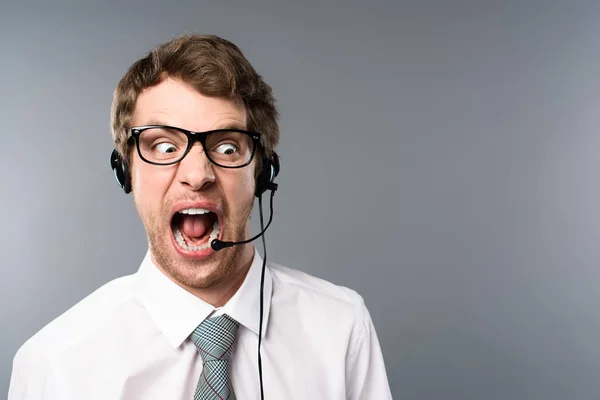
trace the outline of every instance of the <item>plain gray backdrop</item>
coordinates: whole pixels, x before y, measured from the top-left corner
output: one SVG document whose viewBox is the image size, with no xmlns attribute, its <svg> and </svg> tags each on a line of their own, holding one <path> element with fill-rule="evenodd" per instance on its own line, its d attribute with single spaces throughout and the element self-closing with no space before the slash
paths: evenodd
<svg viewBox="0 0 600 400">
<path fill-rule="evenodd" d="M 398 2 L 238 1 L 157 1 L 39 2 L 2 2 L 0 12 L 0 160 L 2 236 L 0 270 L 0 393 L 7 393 L 12 361 L 17 348 L 39 329 L 107 281 L 136 271 L 146 249 L 145 235 L 130 198 L 120 191 L 110 170 L 109 110 L 114 88 L 128 66 L 154 46 L 184 32 L 214 33 L 236 42 L 274 90 L 281 110 L 281 171 L 273 224 L 267 234 L 269 259 L 355 289 L 365 298 L 380 338 L 394 399 L 597 399 L 600 388 L 599 246 L 600 228 L 600 3 L 568 1 L 402 1 Z"/>
</svg>

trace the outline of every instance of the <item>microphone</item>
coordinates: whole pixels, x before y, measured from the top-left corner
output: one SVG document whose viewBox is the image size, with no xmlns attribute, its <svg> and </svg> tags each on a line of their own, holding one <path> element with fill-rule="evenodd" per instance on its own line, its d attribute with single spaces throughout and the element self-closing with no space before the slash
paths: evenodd
<svg viewBox="0 0 600 400">
<path fill-rule="evenodd" d="M 271 224 L 273 217 L 273 204 L 274 190 L 272 190 L 270 198 L 270 216 L 269 220 L 267 224 L 261 232 L 255 236 L 249 239 L 242 241 L 222 241 L 218 239 L 214 239 L 211 243 L 211 246 L 213 250 L 217 251 L 234 246 L 235 245 L 250 243 L 263 235 Z"/>
</svg>

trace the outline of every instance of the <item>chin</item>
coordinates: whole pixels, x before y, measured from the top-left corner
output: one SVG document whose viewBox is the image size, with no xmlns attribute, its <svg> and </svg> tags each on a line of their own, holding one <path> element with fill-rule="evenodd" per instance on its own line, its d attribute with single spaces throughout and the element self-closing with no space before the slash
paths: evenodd
<svg viewBox="0 0 600 400">
<path fill-rule="evenodd" d="M 182 255 L 177 251 L 172 249 L 165 249 L 164 243 L 153 249 L 153 253 L 158 267 L 175 282 L 184 287 L 190 289 L 201 289 L 208 288 L 217 284 L 223 280 L 230 272 L 230 263 L 223 259 L 221 254 L 217 254 L 213 251 L 208 255 L 189 257 L 191 256 Z"/>
</svg>

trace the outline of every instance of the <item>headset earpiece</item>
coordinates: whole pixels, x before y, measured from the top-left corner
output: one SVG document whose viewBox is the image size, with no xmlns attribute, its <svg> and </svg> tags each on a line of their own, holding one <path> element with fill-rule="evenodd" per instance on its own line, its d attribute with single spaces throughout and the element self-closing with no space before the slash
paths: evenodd
<svg viewBox="0 0 600 400">
<path fill-rule="evenodd" d="M 262 163 L 262 167 L 260 172 L 256 180 L 256 188 L 255 193 L 256 197 L 259 197 L 268 190 L 276 191 L 278 185 L 273 181 L 278 174 L 280 169 L 280 165 L 278 156 L 274 151 L 271 158 L 263 158 Z"/>
<path fill-rule="evenodd" d="M 118 150 L 114 149 L 111 154 L 110 162 L 111 168 L 113 171 L 116 179 L 118 183 L 125 193 L 127 194 L 131 192 L 131 182 L 128 165 L 126 161 L 124 161 L 117 151 Z"/>
</svg>

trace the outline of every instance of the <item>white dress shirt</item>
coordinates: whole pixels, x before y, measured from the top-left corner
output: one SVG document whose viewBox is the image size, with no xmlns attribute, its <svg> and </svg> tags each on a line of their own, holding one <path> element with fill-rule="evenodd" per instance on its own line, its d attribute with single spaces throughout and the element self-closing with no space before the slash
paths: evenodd
<svg viewBox="0 0 600 400">
<path fill-rule="evenodd" d="M 189 335 L 206 317 L 226 313 L 240 323 L 230 362 L 230 377 L 238 400 L 260 399 L 259 379 L 257 363 L 260 279 L 263 259 L 255 249 L 253 262 L 243 284 L 226 305 L 217 309 L 181 288 L 155 267 L 148 252 L 136 274 L 119 278 L 104 285 L 43 328 L 21 347 L 14 358 L 8 400 L 192 400 L 202 368 L 202 360 Z M 264 395 L 265 400 L 299 399 L 304 400 L 334 400 L 338 399 L 387 400 L 392 398 L 379 342 L 368 311 L 361 297 L 354 291 L 270 262 L 265 270 L 263 335 L 261 349 Z"/>
</svg>

